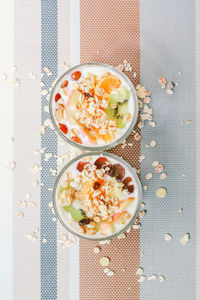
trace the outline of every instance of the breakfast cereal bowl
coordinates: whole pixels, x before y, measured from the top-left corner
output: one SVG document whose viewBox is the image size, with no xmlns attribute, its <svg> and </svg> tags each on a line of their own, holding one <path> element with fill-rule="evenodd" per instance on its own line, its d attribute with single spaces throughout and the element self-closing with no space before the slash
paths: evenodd
<svg viewBox="0 0 200 300">
<path fill-rule="evenodd" d="M 124 232 L 135 223 L 139 213 L 142 197 L 142 191 L 140 182 L 134 169 L 126 162 L 122 159 L 110 153 L 90 152 L 79 156 L 70 161 L 60 172 L 55 183 L 53 193 L 53 203 L 55 212 L 59 220 L 68 231 L 77 236 L 89 240 L 105 240 L 114 238 Z"/>
<path fill-rule="evenodd" d="M 89 63 L 76 66 L 69 70 L 60 77 L 52 89 L 50 98 L 49 109 L 52 122 L 58 134 L 66 141 L 72 145 L 85 150 L 96 151 L 101 151 L 115 146 L 124 140 L 130 133 L 135 125 L 138 114 L 138 102 L 136 92 L 130 80 L 122 72 L 111 66 L 99 63 Z"/>
</svg>

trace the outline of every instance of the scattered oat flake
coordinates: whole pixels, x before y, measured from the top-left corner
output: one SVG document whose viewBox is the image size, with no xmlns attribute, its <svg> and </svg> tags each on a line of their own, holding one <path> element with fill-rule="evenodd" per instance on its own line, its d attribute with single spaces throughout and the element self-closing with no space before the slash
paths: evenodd
<svg viewBox="0 0 200 300">
<path fill-rule="evenodd" d="M 53 222 L 56 222 L 57 220 L 54 216 L 52 219 Z"/>
<path fill-rule="evenodd" d="M 166 88 L 165 87 L 167 83 L 167 81 L 165 77 L 160 77 L 159 80 L 159 82 L 162 88 Z"/>
<path fill-rule="evenodd" d="M 159 161 L 155 161 L 152 163 L 152 167 L 157 167 L 159 165 Z"/>
<path fill-rule="evenodd" d="M 146 206 L 146 205 L 143 201 L 141 204 L 141 208 L 145 208 Z"/>
<path fill-rule="evenodd" d="M 42 89 L 40 93 L 42 96 L 46 96 L 48 94 L 48 90 L 44 89 L 43 90 Z"/>
<path fill-rule="evenodd" d="M 146 277 L 146 275 L 141 275 L 139 279 L 138 278 L 138 282 L 142 283 L 143 282 L 145 281 Z"/>
<path fill-rule="evenodd" d="M 144 99 L 144 103 L 147 104 L 149 104 L 151 102 L 151 98 L 149 97 L 145 97 Z"/>
<path fill-rule="evenodd" d="M 38 187 L 39 186 L 39 182 L 40 181 L 36 180 L 35 181 L 34 180 L 32 184 L 33 186 L 34 187 Z"/>
<path fill-rule="evenodd" d="M 36 207 L 37 205 L 35 202 L 31 201 L 28 203 L 29 207 Z"/>
<path fill-rule="evenodd" d="M 163 187 L 162 187 L 158 189 L 156 193 L 157 197 L 160 198 L 164 198 L 167 194 L 167 190 Z"/>
<path fill-rule="evenodd" d="M 116 273 L 114 271 L 110 271 L 106 273 L 108 277 L 109 276 L 112 276 Z"/>
<path fill-rule="evenodd" d="M 153 147 L 155 147 L 157 144 L 158 143 L 154 140 L 150 142 L 150 146 Z"/>
<path fill-rule="evenodd" d="M 29 199 L 30 201 L 31 195 L 29 192 L 26 196 L 26 200 L 28 201 Z"/>
<path fill-rule="evenodd" d="M 13 171 L 14 170 L 16 166 L 16 162 L 12 161 L 8 163 L 6 167 L 11 171 Z"/>
<path fill-rule="evenodd" d="M 13 82 L 13 84 L 16 88 L 17 87 L 20 85 L 20 80 L 17 78 L 15 78 Z"/>
<path fill-rule="evenodd" d="M 148 280 L 157 280 L 158 278 L 158 276 L 154 274 L 152 276 L 151 274 L 148 278 Z"/>
<path fill-rule="evenodd" d="M 188 233 L 187 233 L 180 239 L 180 243 L 183 245 L 185 245 L 189 242 L 190 238 L 190 234 Z"/>
<path fill-rule="evenodd" d="M 139 217 L 143 218 L 146 214 L 146 211 L 144 210 L 139 212 Z"/>
<path fill-rule="evenodd" d="M 22 201 L 21 203 L 21 207 L 24 208 L 28 207 L 27 206 L 27 202 L 26 201 Z"/>
<path fill-rule="evenodd" d="M 108 266 L 110 262 L 110 259 L 107 257 L 102 257 L 100 260 L 100 264 L 103 266 Z"/>
<path fill-rule="evenodd" d="M 182 213 L 183 212 L 183 208 L 181 208 L 177 210 L 179 211 L 177 212 Z"/>
<path fill-rule="evenodd" d="M 161 274 L 159 278 L 160 282 L 164 282 L 165 281 L 165 277 L 162 275 Z"/>
<path fill-rule="evenodd" d="M 6 73 L 2 73 L 0 77 L 2 81 L 6 81 L 7 79 L 7 74 Z"/>
<path fill-rule="evenodd" d="M 50 119 L 46 119 L 44 122 L 45 127 L 46 126 L 50 126 L 51 122 L 51 120 Z"/>
<path fill-rule="evenodd" d="M 185 122 L 187 123 L 185 124 L 189 124 L 187 125 L 191 124 L 191 120 L 189 120 Z"/>
<path fill-rule="evenodd" d="M 166 241 L 168 242 L 172 240 L 172 235 L 168 233 L 166 233 L 165 236 L 164 236 Z"/>
<path fill-rule="evenodd" d="M 144 185 L 143 188 L 145 192 L 148 188 L 148 185 Z"/>
<path fill-rule="evenodd" d="M 170 81 L 167 88 L 169 89 L 173 89 L 175 85 L 174 82 L 171 81 L 171 83 Z"/>
<path fill-rule="evenodd" d="M 151 127 L 155 127 L 156 126 L 156 122 L 152 121 L 148 123 Z"/>
<path fill-rule="evenodd" d="M 53 155 L 52 153 L 45 153 L 45 157 L 46 159 L 50 159 Z"/>
<path fill-rule="evenodd" d="M 174 93 L 175 92 L 171 89 L 167 89 L 166 92 L 168 95 L 173 95 Z"/>
<path fill-rule="evenodd" d="M 151 174 L 153 173 L 147 173 L 145 177 L 147 180 L 151 179 L 153 175 Z"/>
<path fill-rule="evenodd" d="M 47 243 L 47 239 L 45 238 L 43 238 L 42 241 L 43 243 Z"/>
<path fill-rule="evenodd" d="M 16 215 L 18 218 L 23 218 L 24 217 L 24 213 L 22 212 L 17 212 Z"/>
<path fill-rule="evenodd" d="M 143 268 L 139 267 L 136 272 L 136 275 L 141 275 L 143 272 L 144 271 Z"/>
<path fill-rule="evenodd" d="M 126 237 L 126 235 L 127 234 L 123 233 L 119 235 L 118 234 L 117 239 L 122 239 Z"/>
<path fill-rule="evenodd" d="M 145 155 L 141 155 L 140 157 L 139 155 L 139 161 L 141 162 L 146 158 Z"/>
<path fill-rule="evenodd" d="M 160 179 L 163 180 L 166 178 L 167 174 L 168 173 L 163 173 L 160 175 Z"/>
<path fill-rule="evenodd" d="M 49 107 L 48 106 L 44 106 L 44 111 L 48 113 L 49 113 Z"/>
<path fill-rule="evenodd" d="M 41 167 L 37 164 L 32 164 L 30 168 L 33 174 L 35 174 L 39 172 L 40 168 Z"/>
<path fill-rule="evenodd" d="M 111 240 L 106 240 L 104 241 L 100 241 L 99 244 L 101 245 L 110 244 L 111 242 Z"/>
<path fill-rule="evenodd" d="M 103 272 L 104 270 L 104 273 L 107 273 L 111 270 L 108 268 L 104 268 Z"/>
<path fill-rule="evenodd" d="M 163 165 L 161 164 L 160 164 L 155 168 L 155 172 L 158 174 L 161 173 L 164 169 Z"/>
<path fill-rule="evenodd" d="M 100 248 L 99 247 L 95 247 L 94 249 L 94 253 L 98 254 L 100 252 Z"/>
</svg>

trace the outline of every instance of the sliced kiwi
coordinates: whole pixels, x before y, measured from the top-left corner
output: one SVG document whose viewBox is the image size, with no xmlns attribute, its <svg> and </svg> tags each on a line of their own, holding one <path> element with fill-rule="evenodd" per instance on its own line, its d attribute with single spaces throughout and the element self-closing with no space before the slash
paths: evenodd
<svg viewBox="0 0 200 300">
<path fill-rule="evenodd" d="M 66 210 L 65 211 L 70 213 L 72 218 L 76 221 L 78 222 L 86 217 L 84 212 L 82 211 L 84 210 L 78 209 L 77 209 L 71 205 L 70 206 L 66 206 L 62 207 Z"/>
<path fill-rule="evenodd" d="M 121 105 L 118 105 L 117 110 L 117 115 L 121 116 L 125 115 L 128 111 L 128 105 L 127 101 L 123 101 L 125 102 L 121 103 Z"/>
<path fill-rule="evenodd" d="M 124 118 L 121 116 L 120 115 L 117 119 L 117 127 L 120 128 L 124 128 L 126 125 L 124 121 Z"/>
<path fill-rule="evenodd" d="M 128 90 L 124 87 L 121 87 L 117 89 L 112 92 L 109 98 L 109 102 L 112 104 L 115 104 L 124 102 L 124 101 L 129 99 L 130 95 L 130 91 Z"/>
</svg>

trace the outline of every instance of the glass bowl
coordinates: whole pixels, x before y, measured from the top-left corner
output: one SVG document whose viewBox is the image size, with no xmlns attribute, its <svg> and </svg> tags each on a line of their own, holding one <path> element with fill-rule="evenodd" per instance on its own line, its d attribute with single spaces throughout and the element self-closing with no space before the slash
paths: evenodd
<svg viewBox="0 0 200 300">
<path fill-rule="evenodd" d="M 54 209 L 58 219 L 65 228 L 74 235 L 81 238 L 88 240 L 97 241 L 109 240 L 114 238 L 126 231 L 129 227 L 133 225 L 137 218 L 139 213 L 142 200 L 142 190 L 140 181 L 134 168 L 133 168 L 125 161 L 117 156 L 110 153 L 100 152 L 88 152 L 77 157 L 73 159 L 65 165 L 58 175 L 58 176 L 54 185 L 53 192 L 53 203 Z M 125 226 L 120 230 L 110 235 L 106 236 L 99 236 L 95 237 L 94 235 L 85 235 L 75 230 L 70 226 L 66 220 L 66 214 L 63 208 L 60 204 L 57 197 L 58 192 L 62 178 L 68 168 L 73 165 L 76 167 L 78 161 L 86 157 L 91 157 L 93 156 L 97 156 L 95 159 L 102 156 L 114 161 L 115 162 L 121 164 L 125 168 L 126 174 L 125 176 L 130 176 L 133 180 L 135 188 L 134 194 L 136 191 L 137 198 L 137 202 L 134 206 L 134 212 L 132 217 L 129 222 L 127 222 Z"/>
<path fill-rule="evenodd" d="M 103 151 L 114 147 L 126 139 L 131 132 L 135 125 L 137 120 L 138 114 L 138 101 L 136 92 L 134 87 L 128 77 L 119 70 L 111 66 L 106 64 L 96 63 L 86 63 L 75 66 L 63 74 L 57 81 L 52 89 L 50 97 L 49 108 L 50 117 L 54 127 L 59 136 L 64 140 L 70 144 L 80 149 L 91 151 Z M 68 79 L 71 74 L 75 71 L 80 70 L 84 70 L 87 68 L 96 68 L 100 67 L 108 71 L 112 72 L 119 76 L 128 87 L 130 91 L 130 97 L 129 101 L 132 101 L 131 108 L 132 106 L 132 118 L 129 125 L 126 126 L 122 135 L 121 135 L 116 139 L 112 142 L 100 145 L 79 144 L 70 139 L 70 138 L 61 131 L 54 116 L 55 107 L 55 103 L 54 98 L 57 92 L 58 87 L 60 87 L 64 80 Z"/>
</svg>

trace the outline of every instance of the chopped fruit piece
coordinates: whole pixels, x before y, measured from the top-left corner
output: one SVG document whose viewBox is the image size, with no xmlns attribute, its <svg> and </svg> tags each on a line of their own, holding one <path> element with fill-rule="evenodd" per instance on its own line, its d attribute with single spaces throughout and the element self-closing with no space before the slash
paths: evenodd
<svg viewBox="0 0 200 300">
<path fill-rule="evenodd" d="M 124 121 L 123 116 L 122 118 L 121 116 L 117 118 L 117 127 L 120 128 L 124 128 L 126 125 Z"/>
<path fill-rule="evenodd" d="M 101 234 L 105 236 L 108 235 L 112 235 L 110 234 L 114 233 L 114 224 L 110 222 L 103 222 L 101 223 L 100 224 L 100 230 Z"/>
<path fill-rule="evenodd" d="M 132 178 L 130 177 L 126 177 L 123 181 L 124 185 L 126 186 L 130 185 L 129 184 L 132 180 Z"/>
<path fill-rule="evenodd" d="M 98 87 L 103 89 L 105 92 L 109 94 L 113 90 L 117 88 L 121 85 L 121 81 L 117 76 L 113 75 L 109 74 L 111 73 L 106 73 L 108 74 L 103 76 L 102 77 L 98 82 L 97 85 Z"/>
<path fill-rule="evenodd" d="M 117 178 L 115 179 L 121 180 L 123 179 L 125 175 L 125 171 L 124 167 L 119 164 L 113 164 L 112 167 L 111 171 L 110 176 L 115 177 Z"/>
<path fill-rule="evenodd" d="M 71 205 L 70 206 L 66 206 L 62 207 L 66 210 L 65 211 L 70 213 L 72 218 L 76 221 L 78 222 L 83 219 L 85 219 L 85 215 L 83 211 L 84 210 L 78 209 L 77 209 Z"/>
<path fill-rule="evenodd" d="M 121 211 L 123 211 L 133 202 L 135 198 L 133 197 L 129 197 L 129 198 L 121 200 L 119 204 L 119 207 Z"/>
<path fill-rule="evenodd" d="M 86 165 L 90 163 L 88 162 L 79 161 L 76 168 L 78 169 L 76 170 L 80 170 L 78 171 L 82 172 L 85 166 Z"/>
<path fill-rule="evenodd" d="M 105 166 L 109 164 L 109 162 L 107 158 L 103 157 L 99 157 L 94 163 L 94 165 L 98 168 L 96 169 L 100 169 Z"/>
<path fill-rule="evenodd" d="M 122 211 L 124 212 L 114 214 L 113 217 L 113 219 L 114 223 L 121 224 L 125 224 L 128 219 L 131 218 L 131 214 L 126 211 Z"/>
<path fill-rule="evenodd" d="M 76 71 L 72 73 L 71 76 L 72 80 L 76 81 L 80 79 L 81 75 L 81 72 L 80 71 Z"/>
<path fill-rule="evenodd" d="M 55 102 L 57 102 L 61 97 L 61 96 L 58 92 L 55 96 Z"/>
<path fill-rule="evenodd" d="M 61 131 L 65 134 L 67 134 L 68 130 L 67 126 L 65 124 L 59 123 L 59 127 Z"/>
<path fill-rule="evenodd" d="M 124 114 L 128 113 L 128 104 L 126 101 L 124 102 L 120 105 L 118 107 L 117 114 L 121 116 L 126 115 Z"/>
<path fill-rule="evenodd" d="M 125 87 L 121 87 L 113 91 L 109 97 L 109 102 L 112 103 L 120 103 L 124 102 L 124 101 L 129 99 L 130 95 L 130 91 L 128 91 Z"/>
<path fill-rule="evenodd" d="M 61 88 L 64 88 L 68 86 L 68 81 L 66 80 L 62 83 Z"/>
<path fill-rule="evenodd" d="M 84 218 L 86 219 L 82 219 L 79 221 L 79 225 L 82 226 L 88 225 L 90 223 L 90 219 L 88 218 Z"/>
<path fill-rule="evenodd" d="M 76 136 L 74 136 L 70 139 L 73 141 L 77 143 L 82 144 L 82 142 L 80 138 Z"/>
<path fill-rule="evenodd" d="M 134 191 L 134 185 L 133 184 L 128 186 L 128 191 L 129 193 L 133 193 Z"/>
</svg>

